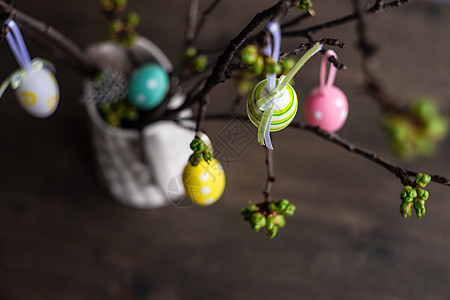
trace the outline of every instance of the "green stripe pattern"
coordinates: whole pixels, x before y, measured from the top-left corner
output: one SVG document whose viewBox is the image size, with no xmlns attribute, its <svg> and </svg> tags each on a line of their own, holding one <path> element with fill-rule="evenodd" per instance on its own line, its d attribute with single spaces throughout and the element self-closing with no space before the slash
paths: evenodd
<svg viewBox="0 0 450 300">
<path fill-rule="evenodd" d="M 282 130 L 290 124 L 296 115 L 298 107 L 298 103 L 297 94 L 290 84 L 287 84 L 283 91 L 283 95 L 278 99 L 276 101 L 270 126 L 270 132 L 276 132 Z M 263 113 L 256 105 L 256 101 L 268 94 L 268 90 L 266 87 L 268 80 L 264 79 L 257 84 L 249 95 L 247 101 L 247 113 L 250 120 L 257 128 L 259 126 Z"/>
</svg>

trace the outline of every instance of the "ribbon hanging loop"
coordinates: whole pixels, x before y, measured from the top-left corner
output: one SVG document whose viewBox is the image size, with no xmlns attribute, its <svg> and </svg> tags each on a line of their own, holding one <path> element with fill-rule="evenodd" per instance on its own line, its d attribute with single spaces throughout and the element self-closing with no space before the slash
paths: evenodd
<svg viewBox="0 0 450 300">
<path fill-rule="evenodd" d="M 333 85 L 335 78 L 337 69 L 336 68 L 333 64 L 330 64 L 330 70 L 328 75 L 328 79 L 325 85 L 326 71 L 326 65 L 329 57 L 334 56 L 337 60 L 337 54 L 332 50 L 327 50 L 322 59 L 320 73 L 320 87 L 323 88 L 326 86 L 330 86 Z"/>
<path fill-rule="evenodd" d="M 16 23 L 12 20 L 8 20 L 4 23 L 10 29 L 7 34 L 6 37 L 11 50 L 17 61 L 20 67 L 27 72 L 31 70 L 31 60 L 26 46 L 22 35 Z"/>
<path fill-rule="evenodd" d="M 279 23 L 273 21 L 267 24 L 267 28 L 272 35 L 273 45 L 273 50 L 272 45 L 270 37 L 268 37 L 267 44 L 264 50 L 264 54 L 273 59 L 276 64 L 279 58 L 280 49 L 281 43 L 281 31 Z M 276 80 L 276 73 L 267 73 L 266 76 L 269 93 L 275 88 Z"/>
<path fill-rule="evenodd" d="M 278 81 L 278 83 L 275 87 L 276 79 L 276 74 L 272 74 L 267 74 L 267 85 L 269 92 L 267 95 L 257 100 L 256 105 L 260 110 L 264 111 L 258 128 L 258 142 L 262 145 L 266 145 L 266 148 L 273 149 L 270 137 L 270 126 L 273 113 L 276 102 L 283 94 L 285 88 L 305 63 L 314 55 L 322 49 L 322 44 L 316 43 L 313 47 L 306 52 L 296 63 L 292 69 L 285 76 L 281 76 Z M 273 75 L 274 87 L 272 90 L 268 85 Z"/>
</svg>

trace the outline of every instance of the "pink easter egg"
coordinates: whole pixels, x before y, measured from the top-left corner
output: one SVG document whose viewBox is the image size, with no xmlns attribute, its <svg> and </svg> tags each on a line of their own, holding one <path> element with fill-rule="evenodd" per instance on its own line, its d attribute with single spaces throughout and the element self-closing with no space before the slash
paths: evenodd
<svg viewBox="0 0 450 300">
<path fill-rule="evenodd" d="M 325 77 L 327 60 L 331 56 L 337 57 L 336 53 L 329 49 L 322 58 L 320 73 L 320 86 L 314 89 L 308 96 L 305 101 L 304 112 L 307 123 L 312 126 L 317 126 L 324 130 L 331 132 L 334 132 L 340 129 L 344 124 L 348 115 L 348 102 L 346 96 L 340 89 L 333 85 L 336 73 L 336 68 L 332 65 L 330 66 L 330 70 L 327 82 L 325 84 Z"/>
<path fill-rule="evenodd" d="M 340 129 L 344 124 L 348 115 L 348 102 L 344 93 L 338 88 L 334 86 L 325 86 L 323 87 L 318 87 L 309 94 L 305 101 L 304 108 L 305 118 L 309 125 L 314 126 L 318 126 L 322 129 L 330 132 L 334 132 Z"/>
</svg>

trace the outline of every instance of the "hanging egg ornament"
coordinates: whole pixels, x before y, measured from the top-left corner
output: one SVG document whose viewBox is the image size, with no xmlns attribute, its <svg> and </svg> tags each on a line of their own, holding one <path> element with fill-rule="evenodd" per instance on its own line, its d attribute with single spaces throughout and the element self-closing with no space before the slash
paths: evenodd
<svg viewBox="0 0 450 300">
<path fill-rule="evenodd" d="M 32 115 L 39 118 L 45 118 L 53 114 L 57 107 L 58 106 L 60 93 L 58 84 L 53 74 L 47 68 L 41 68 L 39 69 L 35 69 L 25 72 L 20 84 L 15 91 L 18 101 L 25 110 Z"/>
<path fill-rule="evenodd" d="M 290 84 L 287 84 L 283 90 L 282 95 L 275 103 L 274 109 L 270 125 L 270 132 L 276 132 L 282 130 L 290 124 L 296 115 L 298 107 L 298 101 L 296 92 Z M 257 127 L 259 126 L 263 113 L 257 106 L 257 101 L 270 93 L 269 92 L 267 86 L 267 79 L 264 79 L 257 84 L 249 95 L 247 101 L 247 114 L 251 122 Z"/>
<path fill-rule="evenodd" d="M 166 71 L 158 64 L 147 64 L 134 71 L 129 80 L 128 87 L 128 100 L 136 107 L 143 110 L 150 110 L 157 107 L 164 99 L 169 89 L 169 77 Z"/>
<path fill-rule="evenodd" d="M 183 172 L 183 183 L 187 196 L 196 204 L 202 206 L 208 206 L 218 201 L 222 195 L 225 187 L 225 173 L 220 163 L 213 157 L 209 162 L 202 160 L 196 167 L 188 163 Z"/>
<path fill-rule="evenodd" d="M 333 85 L 336 73 L 336 69 L 332 64 L 330 68 L 330 72 L 326 85 L 325 82 L 325 72 L 326 62 L 329 56 L 333 56 L 337 57 L 333 50 L 328 50 L 322 60 L 320 76 L 320 86 L 314 89 L 306 98 L 304 106 L 305 117 L 308 124 L 312 126 L 317 126 L 324 130 L 331 132 L 334 132 L 340 129 L 346 121 L 349 108 L 347 98 L 341 90 Z"/>
</svg>

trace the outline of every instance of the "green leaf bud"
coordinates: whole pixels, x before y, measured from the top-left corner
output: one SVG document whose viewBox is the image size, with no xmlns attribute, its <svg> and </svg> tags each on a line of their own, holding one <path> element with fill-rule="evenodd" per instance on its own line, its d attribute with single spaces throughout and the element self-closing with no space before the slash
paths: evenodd
<svg viewBox="0 0 450 300">
<path fill-rule="evenodd" d="M 448 133 L 449 129 L 449 121 L 447 118 L 440 116 L 436 116 L 427 123 L 425 129 L 427 136 L 431 139 L 437 141 L 444 139 Z"/>
<path fill-rule="evenodd" d="M 206 147 L 204 143 L 201 139 L 195 138 L 190 144 L 190 148 L 195 152 L 201 152 L 205 151 Z"/>
<path fill-rule="evenodd" d="M 403 201 L 408 202 L 410 202 L 411 197 L 413 199 L 417 197 L 417 193 L 415 189 L 412 188 L 412 186 L 404 186 L 404 187 L 400 195 L 400 199 Z"/>
<path fill-rule="evenodd" d="M 279 214 L 274 217 L 274 221 L 276 225 L 277 226 L 281 228 L 284 227 L 285 223 L 285 219 L 283 215 L 282 215 Z"/>
<path fill-rule="evenodd" d="M 206 55 L 198 55 L 195 59 L 194 57 L 193 64 L 194 68 L 197 72 L 201 72 L 204 71 L 207 66 L 208 62 L 208 59 Z"/>
<path fill-rule="evenodd" d="M 416 189 L 417 193 L 417 199 L 421 200 L 422 201 L 426 201 L 428 199 L 429 195 L 428 191 L 420 188 L 418 188 Z"/>
<path fill-rule="evenodd" d="M 113 2 L 110 0 L 101 0 L 100 3 L 101 1 L 101 6 L 104 11 L 111 11 L 114 7 Z"/>
<path fill-rule="evenodd" d="M 124 9 L 127 4 L 127 0 L 113 0 L 113 2 L 116 8 L 116 10 L 121 11 Z"/>
<path fill-rule="evenodd" d="M 189 158 L 189 161 L 192 166 L 198 166 L 201 161 L 202 161 L 203 157 L 201 153 L 198 153 L 197 152 L 193 153 Z"/>
<path fill-rule="evenodd" d="M 240 212 L 241 215 L 246 216 L 250 214 L 251 212 L 249 208 L 247 207 L 243 208 L 242 208 Z"/>
<path fill-rule="evenodd" d="M 114 20 L 109 23 L 109 28 L 107 29 L 111 32 L 109 33 L 116 33 L 120 32 L 123 28 L 123 23 L 119 20 Z"/>
<path fill-rule="evenodd" d="M 251 218 L 251 225 L 254 230 L 258 231 L 263 227 L 266 225 L 266 219 L 261 213 L 257 212 L 255 214 L 254 212 Z"/>
<path fill-rule="evenodd" d="M 259 211 L 259 207 L 256 205 L 252 203 L 250 203 L 248 207 L 248 210 L 251 212 L 255 212 Z"/>
<path fill-rule="evenodd" d="M 291 204 L 289 204 L 287 208 L 281 213 L 285 216 L 292 216 L 294 213 L 296 209 L 295 205 Z"/>
<path fill-rule="evenodd" d="M 287 58 L 285 59 L 280 61 L 282 66 L 282 72 L 285 73 L 289 72 L 294 66 L 296 62 L 295 59 L 291 58 Z"/>
<path fill-rule="evenodd" d="M 282 212 L 286 210 L 289 207 L 290 203 L 288 200 L 283 198 L 284 199 L 280 199 L 277 204 L 278 210 L 278 211 Z"/>
<path fill-rule="evenodd" d="M 241 54 L 241 58 L 243 62 L 247 64 L 252 65 L 256 62 L 259 56 L 259 52 L 257 47 L 254 45 L 248 45 L 242 50 Z"/>
<path fill-rule="evenodd" d="M 268 206 L 269 213 L 270 212 L 276 212 L 277 210 L 277 206 L 275 202 L 271 202 Z"/>
<path fill-rule="evenodd" d="M 428 98 L 420 98 L 416 100 L 411 104 L 411 112 L 422 121 L 426 121 L 431 119 L 440 113 L 436 104 L 432 99 Z"/>
<path fill-rule="evenodd" d="M 312 8 L 313 6 L 313 4 L 311 0 L 299 0 L 298 4 L 296 8 L 298 10 L 308 10 Z"/>
<path fill-rule="evenodd" d="M 274 67 L 276 75 L 277 74 L 281 74 L 283 70 L 281 64 L 277 63 Z"/>
<path fill-rule="evenodd" d="M 415 201 L 414 203 L 414 207 L 417 217 L 420 218 L 425 215 L 426 210 L 425 207 L 425 202 L 423 201 Z"/>
<path fill-rule="evenodd" d="M 240 95 L 245 95 L 249 93 L 253 88 L 254 84 L 250 81 L 246 80 L 241 80 L 238 84 L 238 90 Z"/>
<path fill-rule="evenodd" d="M 412 211 L 413 204 L 410 202 L 403 202 L 400 206 L 400 214 L 405 218 L 409 217 L 411 215 Z"/>
<path fill-rule="evenodd" d="M 195 47 L 191 46 L 187 48 L 186 53 L 186 57 L 190 58 L 194 57 L 197 53 L 197 49 Z"/>
<path fill-rule="evenodd" d="M 131 47 L 136 42 L 137 38 L 137 33 L 135 32 L 130 32 L 122 39 L 121 44 L 125 46 L 126 47 Z"/>
<path fill-rule="evenodd" d="M 436 146 L 434 142 L 422 132 L 421 133 L 423 134 L 417 134 L 417 135 L 414 141 L 415 142 L 414 146 L 415 146 L 417 152 L 424 157 L 431 157 L 435 152 Z"/>
<path fill-rule="evenodd" d="M 280 65 L 274 60 L 270 57 L 267 57 L 266 56 L 264 69 L 266 73 L 280 73 L 282 69 L 281 65 Z"/>
<path fill-rule="evenodd" d="M 276 228 L 275 216 L 271 215 L 270 215 L 266 217 L 266 226 L 267 230 L 272 230 L 275 226 Z"/>
<path fill-rule="evenodd" d="M 278 232 L 279 228 L 275 226 L 276 227 L 271 228 L 273 229 L 267 231 L 267 236 L 272 239 L 273 238 L 275 237 Z"/>
<path fill-rule="evenodd" d="M 208 151 L 204 151 L 203 154 L 203 158 L 209 165 L 210 160 L 211 162 L 212 156 L 211 152 Z"/>
<path fill-rule="evenodd" d="M 403 203 L 404 202 L 408 202 L 406 203 L 410 202 L 413 202 L 414 200 L 414 198 L 406 196 L 407 197 L 402 198 Z"/>
<path fill-rule="evenodd" d="M 140 18 L 138 14 L 134 12 L 131 12 L 127 14 L 125 18 L 125 22 L 127 26 L 133 28 L 137 27 L 137 26 L 140 22 Z"/>
<path fill-rule="evenodd" d="M 430 183 L 431 179 L 431 176 L 426 174 L 419 173 L 416 177 L 415 182 L 417 185 L 423 188 L 426 187 L 427 184 Z"/>
<path fill-rule="evenodd" d="M 264 69 L 264 59 L 262 56 L 258 56 L 255 62 L 255 63 L 250 66 L 249 70 L 256 75 L 258 75 L 262 73 Z"/>
</svg>

